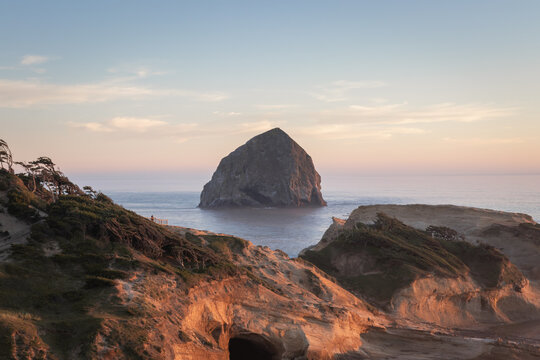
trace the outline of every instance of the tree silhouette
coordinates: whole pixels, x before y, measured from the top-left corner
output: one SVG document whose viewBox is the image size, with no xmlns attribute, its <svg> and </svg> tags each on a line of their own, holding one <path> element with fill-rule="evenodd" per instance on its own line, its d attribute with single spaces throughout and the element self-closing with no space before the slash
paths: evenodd
<svg viewBox="0 0 540 360">
<path fill-rule="evenodd" d="M 26 163 L 21 161 L 22 162 L 16 162 L 14 163 L 20 166 L 25 170 L 27 175 L 29 179 L 29 183 L 27 186 L 30 191 L 34 193 L 37 189 L 36 174 L 37 167 L 34 165 L 30 163 Z M 30 186 L 30 179 L 32 180 L 31 185 L 33 186 Z"/>
<path fill-rule="evenodd" d="M 0 164 L 2 169 L 4 169 L 4 164 L 6 164 L 7 168 L 7 170 L 11 173 L 13 173 L 13 159 L 11 151 L 7 143 L 2 139 L 0 139 Z"/>
<path fill-rule="evenodd" d="M 13 165 L 15 164 L 20 166 L 25 170 L 26 174 L 17 174 L 24 179 L 24 175 L 28 178 L 26 181 L 28 190 L 34 193 L 39 192 L 41 197 L 46 197 L 55 201 L 62 195 L 85 195 L 85 192 L 72 182 L 58 169 L 53 161 L 49 157 L 43 156 L 31 162 L 14 162 L 11 150 L 6 142 L 0 138 L 0 163 L 1 169 L 7 169 L 10 173 L 14 174 Z M 86 195 L 94 198 L 97 196 L 95 191 L 89 187 L 86 191 Z"/>
<path fill-rule="evenodd" d="M 29 170 L 33 177 L 35 185 L 35 178 L 39 179 L 39 183 L 46 187 L 48 191 L 52 194 L 53 199 L 51 200 L 55 201 L 62 195 L 70 195 L 74 194 L 83 195 L 84 193 L 78 186 L 74 184 L 60 171 L 49 157 L 39 157 L 39 158 L 22 167 Z"/>
<path fill-rule="evenodd" d="M 97 193 L 91 186 L 84 186 L 83 189 L 86 195 L 93 199 L 96 199 Z"/>
</svg>

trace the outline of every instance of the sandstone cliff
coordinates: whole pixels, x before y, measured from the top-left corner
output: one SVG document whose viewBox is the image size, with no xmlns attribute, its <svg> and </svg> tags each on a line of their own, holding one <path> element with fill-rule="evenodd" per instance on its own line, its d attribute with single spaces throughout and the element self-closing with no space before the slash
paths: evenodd
<svg viewBox="0 0 540 360">
<path fill-rule="evenodd" d="M 539 252 L 537 246 L 540 239 L 540 227 L 527 215 L 453 206 L 403 205 L 376 205 L 358 207 L 346 221 L 336 219 L 318 244 L 303 251 L 300 256 L 312 262 L 328 273 L 336 277 L 343 286 L 358 295 L 384 308 L 400 323 L 420 325 L 430 324 L 447 328 L 488 328 L 497 324 L 524 324 L 530 321 L 540 321 L 540 299 L 536 281 Z M 502 246 L 500 251 L 491 245 Z"/>
<path fill-rule="evenodd" d="M 232 206 L 275 207 L 322 206 L 326 205 L 321 193 L 321 179 L 314 166 L 311 158 L 298 144 L 279 128 L 275 128 L 253 138 L 222 159 L 210 182 L 205 185 L 201 194 L 200 207 L 205 208 L 234 207 Z"/>
<path fill-rule="evenodd" d="M 193 360 L 254 358 L 261 359 L 331 359 L 337 354 L 356 351 L 362 344 L 361 334 L 374 327 L 385 327 L 386 318 L 336 283 L 328 276 L 312 265 L 300 260 L 291 259 L 282 252 L 256 246 L 236 237 L 176 227 L 163 227 L 122 208 L 102 194 L 94 196 L 75 195 L 63 196 L 53 203 L 43 205 L 15 176 L 0 170 L 0 203 L 2 242 L 11 239 L 10 231 L 22 228 L 26 232 L 4 249 L 4 261 L 0 260 L 0 359 L 172 359 Z M 31 203 L 40 206 L 41 216 L 20 211 L 30 209 Z"/>
<path fill-rule="evenodd" d="M 540 352 L 534 301 L 538 296 L 532 293 L 520 273 L 504 258 L 488 251 L 484 254 L 488 271 L 468 274 L 467 260 L 439 258 L 422 271 L 423 260 L 435 260 L 415 250 L 420 260 L 408 257 L 409 265 L 416 265 L 418 274 L 431 275 L 410 279 L 407 286 L 396 286 L 390 311 L 386 313 L 363 300 L 366 294 L 359 292 L 357 297 L 338 284 L 334 278 L 302 259 L 290 259 L 281 251 L 253 245 L 248 241 L 231 236 L 178 227 L 163 227 L 122 208 L 102 194 L 61 196 L 48 205 L 26 189 L 21 179 L 0 170 L 1 241 L 6 243 L 0 261 L 0 359 L 72 359 L 189 359 L 193 360 L 258 359 L 318 360 L 331 359 L 534 359 Z M 347 273 L 360 270 L 369 276 L 371 264 L 351 248 L 331 265 Z M 367 233 L 371 238 L 392 237 L 403 245 L 404 237 L 387 226 Z M 336 219 L 325 248 L 330 248 L 339 243 L 340 233 L 347 224 Z M 471 331 L 473 323 L 483 321 L 499 321 L 489 332 Z M 380 280 L 373 283 L 373 289 L 393 287 L 396 283 Z M 438 228 L 433 230 L 437 237 L 450 238 L 457 234 Z M 525 307 L 532 321 L 509 323 L 522 317 Z M 407 255 L 406 249 L 389 246 L 390 250 Z M 416 234 L 398 224 L 397 230 Z"/>
<path fill-rule="evenodd" d="M 357 222 L 369 224 L 373 223 L 377 217 L 377 213 L 382 212 L 391 217 L 395 217 L 405 224 L 420 230 L 424 230 L 429 226 L 435 226 L 451 228 L 466 241 L 473 244 L 485 243 L 498 249 L 531 280 L 535 281 L 540 280 L 540 227 L 529 215 L 477 208 L 449 205 L 431 205 L 413 204 L 411 205 L 377 205 L 361 206 L 354 210 L 343 225 L 344 229 L 352 229 Z M 330 240 L 326 236 L 325 241 Z"/>
</svg>

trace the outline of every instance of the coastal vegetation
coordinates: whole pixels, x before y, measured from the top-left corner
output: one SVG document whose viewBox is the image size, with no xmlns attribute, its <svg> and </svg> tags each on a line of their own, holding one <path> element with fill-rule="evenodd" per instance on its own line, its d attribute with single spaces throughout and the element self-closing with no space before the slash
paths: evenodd
<svg viewBox="0 0 540 360">
<path fill-rule="evenodd" d="M 358 222 L 353 229 L 343 229 L 336 239 L 320 250 L 307 250 L 301 256 L 337 279 L 345 287 L 357 294 L 383 306 L 387 306 L 397 291 L 410 285 L 414 280 L 425 277 L 462 278 L 469 275 L 485 288 L 494 288 L 507 283 L 513 283 L 517 292 L 521 288 L 524 278 L 520 271 L 499 251 L 493 247 L 485 244 L 473 245 L 463 240 L 451 229 L 440 227 L 430 227 L 425 231 L 420 231 L 380 212 L 372 226 Z M 347 266 L 349 262 L 356 266 Z"/>
<path fill-rule="evenodd" d="M 470 244 L 455 230 L 442 226 L 430 226 L 423 232 L 381 212 L 372 226 L 358 222 L 351 228 L 340 228 L 336 237 L 322 248 L 306 250 L 299 259 L 291 259 L 281 251 L 253 245 L 248 241 L 232 236 L 176 226 L 162 226 L 114 203 L 108 196 L 87 186 L 80 188 L 59 171 L 52 160 L 42 157 L 28 163 L 14 161 L 4 141 L 0 177 L 0 349 L 0 358 L 53 360 L 74 359 L 136 359 L 211 358 L 242 358 L 240 354 L 257 354 L 261 358 L 312 358 L 323 359 L 356 357 L 356 352 L 363 344 L 368 330 L 388 325 L 386 316 L 400 316 L 386 310 L 398 291 L 405 289 L 419 279 L 472 279 L 483 288 L 477 290 L 480 316 L 495 316 L 496 306 L 487 306 L 498 296 L 508 296 L 511 311 L 497 313 L 519 316 L 537 311 L 535 305 L 526 302 L 526 278 L 493 246 Z M 450 295 L 439 295 L 464 303 L 475 294 L 454 292 Z M 407 316 L 421 305 L 414 298 L 410 307 L 402 306 Z M 485 231 L 504 232 L 512 229 L 491 227 Z M 426 322 L 440 326 L 439 318 L 426 318 Z M 430 288 L 426 298 L 436 293 Z M 495 294 L 490 301 L 484 294 Z M 507 294 L 499 291 L 504 286 Z"/>
<path fill-rule="evenodd" d="M 82 190 L 63 175 L 47 157 L 28 163 L 17 163 L 25 169 L 25 173 L 15 174 L 13 167 L 7 161 L 4 149 L 2 160 L 5 166 L 0 172 L 1 207 L 9 214 L 28 224 L 31 230 L 25 243 L 12 245 L 9 250 L 11 260 L 0 264 L 0 354 L 10 354 L 16 347 L 18 353 L 37 359 L 72 358 L 73 349 L 78 349 L 78 357 L 87 358 L 95 356 L 92 341 L 103 322 L 110 318 L 146 317 L 145 308 L 125 308 L 113 300 L 115 280 L 127 279 L 136 271 L 171 274 L 181 280 L 186 288 L 204 279 L 216 279 L 246 273 L 220 255 L 219 238 L 212 241 L 215 246 L 204 247 L 116 204 L 105 195 L 87 187 Z M 126 351 L 136 358 L 144 353 L 139 341 L 129 341 L 133 334 L 125 334 L 128 340 L 123 342 Z M 55 349 L 51 354 L 49 346 Z M 1 142 L 6 149 L 8 144 Z"/>
</svg>

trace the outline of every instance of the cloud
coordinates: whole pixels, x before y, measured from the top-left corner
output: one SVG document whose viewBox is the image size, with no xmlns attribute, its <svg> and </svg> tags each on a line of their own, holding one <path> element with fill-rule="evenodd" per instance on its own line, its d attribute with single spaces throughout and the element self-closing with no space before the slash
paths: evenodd
<svg viewBox="0 0 540 360">
<path fill-rule="evenodd" d="M 471 138 L 453 138 L 447 137 L 442 140 L 449 143 L 451 143 L 466 145 L 501 145 L 508 144 L 508 145 L 520 143 L 524 143 L 526 139 L 520 138 L 477 138 L 479 137 Z"/>
<path fill-rule="evenodd" d="M 378 88 L 386 86 L 386 83 L 379 81 L 352 81 L 340 80 L 332 82 L 330 85 L 322 86 L 318 86 L 315 92 L 309 92 L 310 95 L 319 100 L 326 102 L 338 102 L 345 101 L 349 100 L 349 92 L 353 90 L 364 89 L 369 89 Z"/>
<path fill-rule="evenodd" d="M 372 98 L 368 99 L 371 103 L 380 104 L 388 103 L 389 101 L 388 99 L 382 98 Z"/>
<path fill-rule="evenodd" d="M 405 102 L 397 104 L 377 105 L 373 106 L 351 105 L 350 104 L 349 109 L 354 111 L 354 114 L 369 117 L 383 117 L 391 115 L 394 115 L 408 103 Z"/>
<path fill-rule="evenodd" d="M 117 117 L 110 120 L 109 124 L 113 129 L 133 131 L 134 132 L 145 132 L 150 129 L 162 126 L 167 124 L 167 122 L 159 120 L 148 119 L 144 118 L 121 117 Z"/>
<path fill-rule="evenodd" d="M 399 125 L 418 124 L 424 124 L 444 122 L 474 122 L 506 117 L 515 114 L 516 108 L 500 107 L 483 104 L 468 104 L 462 105 L 451 103 L 444 103 L 426 106 L 420 106 L 414 107 L 405 102 L 401 103 L 378 105 L 351 105 L 345 109 L 337 109 L 322 111 L 319 115 L 322 122 L 333 122 L 337 120 L 346 123 L 362 123 L 385 124 Z"/>
<path fill-rule="evenodd" d="M 168 124 L 167 122 L 159 120 L 145 118 L 125 117 L 117 117 L 102 123 L 95 122 L 77 123 L 72 122 L 68 123 L 71 127 L 82 128 L 94 132 L 111 132 L 120 131 L 140 133 L 144 133 L 148 131 Z"/>
<path fill-rule="evenodd" d="M 93 132 L 110 132 L 114 131 L 113 129 L 101 123 L 95 122 L 77 123 L 73 122 L 69 122 L 68 125 L 72 127 L 78 128 L 82 128 Z"/>
<path fill-rule="evenodd" d="M 23 56 L 20 62 L 21 65 L 32 65 L 41 64 L 46 62 L 50 60 L 50 58 L 45 56 L 33 55 L 26 55 L 24 56 Z"/>
<path fill-rule="evenodd" d="M 177 89 L 159 89 L 132 84 L 124 79 L 116 79 L 95 83 L 69 85 L 46 83 L 29 80 L 14 80 L 0 79 L 0 107 L 17 108 L 30 107 L 40 105 L 95 103 L 127 99 L 139 99 L 151 97 L 178 97 L 187 98 L 195 101 L 212 102 L 222 101 L 228 97 L 224 94 L 217 92 L 205 92 Z"/>
<path fill-rule="evenodd" d="M 352 81 L 340 80 L 338 81 L 334 81 L 332 84 L 334 87 L 343 89 L 348 90 L 366 88 L 374 88 L 383 87 L 387 85 L 383 82 L 381 81 Z"/>
<path fill-rule="evenodd" d="M 263 120 L 263 121 L 244 123 L 239 124 L 237 128 L 236 133 L 263 132 L 279 126 L 282 122 L 275 122 L 267 121 Z"/>
<path fill-rule="evenodd" d="M 309 136 L 314 136 L 320 138 L 331 140 L 362 139 L 368 138 L 373 139 L 383 140 L 392 138 L 395 135 L 411 135 L 424 134 L 428 132 L 424 129 L 416 128 L 409 128 L 386 126 L 387 127 L 368 126 L 356 124 L 321 124 L 313 126 L 307 127 L 298 131 L 300 133 Z"/>
<path fill-rule="evenodd" d="M 167 129 L 167 133 L 174 134 L 174 138 L 175 142 L 180 143 L 199 138 L 220 138 L 244 134 L 255 134 L 263 132 L 279 126 L 282 122 L 262 121 L 235 123 L 221 121 L 217 122 L 211 122 L 204 124 L 182 124 L 171 126 L 170 129 Z"/>
<path fill-rule="evenodd" d="M 146 78 L 150 76 L 164 75 L 167 73 L 163 71 L 158 71 L 152 70 L 146 67 L 121 66 L 122 67 L 116 67 L 107 69 L 107 72 L 115 74 L 125 74 L 133 76 L 136 78 Z"/>
<path fill-rule="evenodd" d="M 116 136 L 140 136 L 144 135 L 144 139 L 155 138 L 162 140 L 169 139 L 177 143 L 183 143 L 190 140 L 201 138 L 220 138 L 243 134 L 255 134 L 266 131 L 280 125 L 283 122 L 275 122 L 266 120 L 251 122 L 234 123 L 222 121 L 223 120 L 208 122 L 203 124 L 197 123 L 176 123 L 150 118 L 126 117 L 117 117 L 101 122 L 69 122 L 65 124 L 72 128 L 81 129 L 89 132 L 98 133 L 107 133 Z"/>
<path fill-rule="evenodd" d="M 445 103 L 426 106 L 412 106 L 406 102 L 401 103 L 389 104 L 354 105 L 324 110 L 309 116 L 318 120 L 307 132 L 311 135 L 328 139 L 349 139 L 371 137 L 386 139 L 396 136 L 411 136 L 431 133 L 433 129 L 427 126 L 430 124 L 446 122 L 469 123 L 507 117 L 515 113 L 515 109 L 481 104 L 468 104 L 462 105 L 451 103 Z"/>
<path fill-rule="evenodd" d="M 77 128 L 96 133 L 108 133 L 116 135 L 144 136 L 145 139 L 151 138 L 170 139 L 178 144 L 199 137 L 205 133 L 205 129 L 200 129 L 198 123 L 178 123 L 176 124 L 153 118 L 125 117 L 116 117 L 102 122 L 68 122 L 67 125 L 72 128 Z M 226 129 L 216 130 L 216 126 L 210 126 L 207 130 L 211 129 L 210 132 L 215 131 L 217 136 L 227 132 Z"/>
<path fill-rule="evenodd" d="M 212 114 L 220 116 L 230 117 L 239 116 L 243 114 L 239 112 L 229 112 L 216 111 L 212 112 Z"/>
<path fill-rule="evenodd" d="M 280 110 L 296 108 L 300 105 L 292 104 L 260 104 L 258 105 L 254 105 L 255 108 L 263 110 Z"/>
<path fill-rule="evenodd" d="M 403 134 L 407 135 L 424 134 L 431 132 L 429 131 L 424 129 L 418 128 L 412 128 L 406 127 L 408 128 L 400 127 L 393 127 L 389 130 L 394 134 Z"/>
<path fill-rule="evenodd" d="M 411 136 L 427 134 L 432 132 L 431 128 L 427 127 L 428 124 L 445 122 L 468 123 L 503 118 L 515 114 L 517 109 L 483 104 L 466 104 L 444 103 L 425 106 L 412 106 L 406 102 L 398 103 L 371 103 L 367 105 L 354 105 L 324 110 L 317 113 L 312 113 L 309 117 L 318 119 L 316 123 L 302 130 L 304 134 L 332 140 L 369 138 L 388 139 L 397 136 Z M 491 139 L 490 143 L 504 143 L 517 142 L 517 139 Z M 479 138 L 471 142 L 480 143 Z M 483 140 L 486 144 L 488 140 Z M 444 141 L 452 141 L 448 139 Z"/>
</svg>

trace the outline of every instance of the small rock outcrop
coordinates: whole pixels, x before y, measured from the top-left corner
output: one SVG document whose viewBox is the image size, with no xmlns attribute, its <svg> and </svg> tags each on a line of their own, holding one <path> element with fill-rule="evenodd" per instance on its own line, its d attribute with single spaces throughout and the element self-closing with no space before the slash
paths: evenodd
<svg viewBox="0 0 540 360">
<path fill-rule="evenodd" d="M 201 195 L 199 207 L 204 208 L 235 207 L 247 206 L 252 207 L 289 207 L 322 206 L 327 205 L 321 194 L 321 178 L 315 169 L 311 158 L 300 145 L 279 128 L 274 128 L 249 140 L 226 157 L 222 159 L 210 182 L 205 185 Z"/>
</svg>

